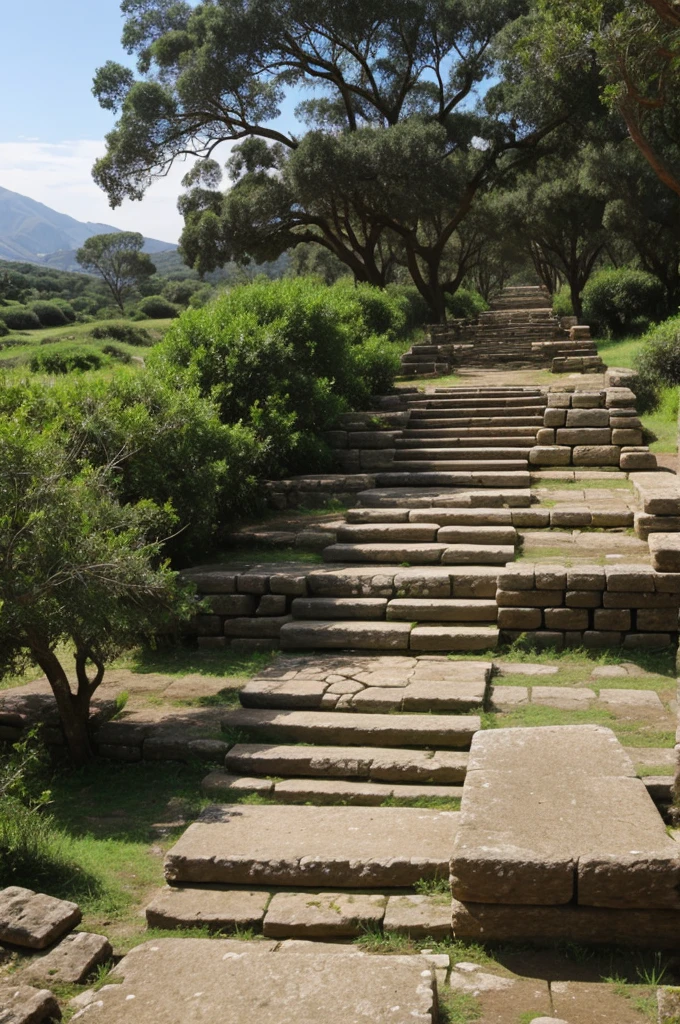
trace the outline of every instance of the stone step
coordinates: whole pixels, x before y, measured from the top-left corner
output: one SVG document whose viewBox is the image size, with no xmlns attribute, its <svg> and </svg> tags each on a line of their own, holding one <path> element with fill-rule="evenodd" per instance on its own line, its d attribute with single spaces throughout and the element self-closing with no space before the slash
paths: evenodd
<svg viewBox="0 0 680 1024">
<path fill-rule="evenodd" d="M 405 432 L 405 437 L 395 439 L 395 448 L 398 452 L 403 449 L 416 450 L 423 449 L 431 451 L 435 449 L 447 449 L 454 453 L 454 457 L 458 457 L 460 451 L 472 449 L 483 452 L 486 458 L 490 449 L 494 454 L 499 450 L 506 451 L 510 450 L 530 448 L 536 444 L 536 430 L 532 430 L 530 434 L 525 436 L 482 436 L 478 437 L 458 434 L 451 436 L 442 435 L 437 432 L 431 432 L 433 436 L 423 437 L 413 437 L 409 435 L 413 432 Z M 474 458 L 472 454 L 460 457 Z"/>
<path fill-rule="evenodd" d="M 543 413 L 514 416 L 505 416 L 501 414 L 490 416 L 467 416 L 457 413 L 446 415 L 437 410 L 433 410 L 430 414 L 413 418 L 415 414 L 411 414 L 414 427 L 410 428 L 419 431 L 444 431 L 448 430 L 457 431 L 463 428 L 475 429 L 486 428 L 493 430 L 506 427 L 511 430 L 520 427 L 542 428 L 543 424 Z"/>
<path fill-rule="evenodd" d="M 337 949 L 292 945 L 292 949 L 273 941 L 248 942 L 216 938 L 161 938 L 133 948 L 114 969 L 104 985 L 80 1014 L 101 1024 L 184 1024 L 201 1021 L 205 1024 L 313 1024 L 322 1020 L 329 1024 L 365 1021 L 374 1024 L 436 1024 L 438 1017 L 436 968 L 421 956 L 339 955 Z M 45 1014 L 31 1017 L 33 1021 L 45 1020 Z"/>
<path fill-rule="evenodd" d="M 444 440 L 449 439 L 456 440 L 469 439 L 482 440 L 495 437 L 503 438 L 510 437 L 521 437 L 526 440 L 531 440 L 535 437 L 536 431 L 535 427 L 529 426 L 480 426 L 460 427 L 456 428 L 444 427 L 438 429 L 422 428 L 408 428 L 402 431 L 402 440 L 421 440 L 426 441 L 430 439 Z"/>
<path fill-rule="evenodd" d="M 477 453 L 475 457 L 458 459 L 455 453 L 432 451 L 427 453 L 429 457 L 424 460 L 422 452 L 397 452 L 392 464 L 395 472 L 414 473 L 450 472 L 448 473 L 464 472 L 493 473 L 497 471 L 520 471 L 528 466 L 528 452 L 518 449 L 512 451 L 512 456 L 504 459 L 486 458 L 483 450 Z"/>
<path fill-rule="evenodd" d="M 266 938 L 283 938 L 342 940 L 360 936 L 367 931 L 385 930 L 415 937 L 447 938 L 451 934 L 450 909 L 437 897 L 412 894 L 391 895 L 387 892 L 294 892 L 221 887 L 199 887 L 179 885 L 163 887 L 145 910 L 148 927 L 168 930 L 206 927 L 212 931 L 232 932 L 238 928 L 262 932 Z M 358 954 L 351 946 L 336 945 L 338 954 Z M 421 969 L 425 963 L 419 957 Z"/>
<path fill-rule="evenodd" d="M 490 469 L 496 466 L 503 468 L 523 468 L 528 456 L 524 450 L 511 447 L 493 448 L 487 444 L 480 447 L 456 447 L 436 446 L 424 448 L 408 446 L 395 451 L 395 462 L 429 466 L 433 463 L 448 462 L 450 468 L 456 469 L 466 462 L 474 462 L 475 467 Z"/>
<path fill-rule="evenodd" d="M 372 508 L 356 507 L 346 511 L 347 524 L 400 523 L 431 523 L 439 526 L 450 525 L 512 525 L 512 510 L 508 508 L 451 508 L 411 509 L 398 507 Z"/>
<path fill-rule="evenodd" d="M 412 887 L 418 880 L 447 877 L 458 820 L 457 812 L 397 807 L 374 808 L 256 805 L 209 806 L 170 849 L 165 858 L 165 879 L 171 884 L 194 883 L 232 885 L 317 886 L 327 889 Z"/>
<path fill-rule="evenodd" d="M 301 620 L 286 623 L 280 630 L 280 644 L 283 649 L 333 649 L 344 648 L 378 650 L 410 650 L 422 652 L 455 652 L 484 651 L 496 648 L 500 632 L 495 627 L 482 625 L 471 626 L 457 625 L 414 625 L 400 622 L 320 621 L 308 621 Z"/>
<path fill-rule="evenodd" d="M 421 520 L 417 522 L 395 523 L 390 522 L 378 523 L 351 523 L 338 528 L 336 532 L 338 544 L 360 544 L 393 543 L 401 541 L 413 541 L 419 543 L 447 543 L 516 545 L 517 533 L 513 525 L 484 525 L 474 526 L 468 522 L 460 525 L 452 524 L 441 525 Z"/>
<path fill-rule="evenodd" d="M 388 487 L 394 488 L 415 487 L 446 487 L 469 488 L 479 487 L 500 488 L 529 488 L 531 481 L 529 469 L 512 469 L 506 468 L 493 471 L 483 470 L 477 467 L 469 470 L 456 472 L 445 469 L 446 464 L 437 471 L 422 471 L 414 472 L 407 468 L 408 464 L 399 471 L 375 473 L 375 480 L 377 488 Z"/>
<path fill-rule="evenodd" d="M 396 798 L 403 801 L 444 800 L 461 800 L 463 787 L 459 785 L 396 784 L 349 780 L 341 778 L 300 778 L 292 777 L 277 781 L 261 777 L 247 777 L 216 771 L 207 776 L 202 785 L 204 792 L 216 799 L 228 799 L 234 795 L 243 796 L 253 794 L 285 804 L 337 805 L 378 807 Z"/>
<path fill-rule="evenodd" d="M 442 751 L 353 746 L 252 744 L 240 743 L 231 747 L 225 758 L 225 766 L 229 773 L 261 776 L 284 777 L 304 777 L 332 779 L 359 779 L 376 783 L 411 784 L 427 787 L 431 785 L 458 786 L 464 781 L 469 755 L 464 751 Z M 210 793 L 217 793 L 211 782 Z M 214 786 L 218 786 L 220 780 L 214 779 Z M 208 778 L 221 774 L 214 772 Z"/>
<path fill-rule="evenodd" d="M 387 621 L 394 620 L 414 622 L 475 622 L 496 623 L 498 609 L 495 600 L 487 599 L 475 599 L 398 598 L 389 601 L 386 612 Z"/>
<path fill-rule="evenodd" d="M 343 620 L 385 620 L 388 598 L 328 597 L 314 597 L 312 598 L 295 598 L 292 603 L 291 612 L 294 618 L 298 620 L 328 620 L 332 619 Z"/>
<path fill-rule="evenodd" d="M 515 487 L 513 483 L 510 488 L 428 487 L 417 484 L 409 487 L 376 487 L 357 493 L 357 507 L 362 509 L 405 508 L 414 510 L 445 509 L 452 505 L 460 505 L 460 509 L 495 508 L 530 509 L 532 498 L 528 483 L 525 487 Z"/>
<path fill-rule="evenodd" d="M 254 710 L 240 708 L 227 713 L 222 721 L 223 729 L 245 730 L 270 743 L 310 743 L 326 745 L 396 747 L 420 747 L 468 750 L 472 737 L 480 728 L 480 717 L 475 715 L 399 714 L 344 713 L 316 711 Z"/>
<path fill-rule="evenodd" d="M 331 545 L 323 550 L 323 557 L 326 562 L 359 563 L 369 563 L 395 565 L 401 565 L 405 563 L 409 565 L 505 565 L 515 559 L 515 549 L 513 545 L 485 541 L 484 543 L 389 543 L 339 543 Z M 447 530 L 456 528 L 446 526 Z"/>
<path fill-rule="evenodd" d="M 631 761 L 611 730 L 597 726 L 549 726 L 539 729 L 525 728 L 490 730 L 478 734 L 473 741 L 466 780 L 461 823 L 453 850 L 451 869 L 452 893 L 462 903 L 565 906 L 627 910 L 680 910 L 680 846 L 666 832 L 664 823 Z M 626 807 L 626 814 L 612 816 L 612 807 Z"/>
</svg>

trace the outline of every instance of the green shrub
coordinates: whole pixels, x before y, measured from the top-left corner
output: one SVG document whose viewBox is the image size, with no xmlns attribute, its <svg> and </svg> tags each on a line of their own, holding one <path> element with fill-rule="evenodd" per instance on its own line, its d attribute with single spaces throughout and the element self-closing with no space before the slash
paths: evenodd
<svg viewBox="0 0 680 1024">
<path fill-rule="evenodd" d="M 146 329 L 132 326 L 132 324 L 121 322 L 114 322 L 97 325 L 91 331 L 91 337 L 98 340 L 111 338 L 120 342 L 143 347 L 153 346 L 154 342 L 152 337 Z"/>
<path fill-rule="evenodd" d="M 63 310 L 55 303 L 43 301 L 30 302 L 30 308 L 38 318 L 42 327 L 56 327 L 65 326 L 68 322 L 67 318 Z"/>
<path fill-rule="evenodd" d="M 100 351 L 91 347 L 74 345 L 57 348 L 51 351 L 47 349 L 38 351 L 32 356 L 29 364 L 32 372 L 37 373 L 64 374 L 76 371 L 84 371 L 100 369 L 104 362 L 104 357 Z"/>
<path fill-rule="evenodd" d="M 643 340 L 643 344 L 635 360 L 635 368 L 639 375 L 636 391 L 637 407 L 640 412 L 651 412 L 658 408 L 663 388 L 680 386 L 680 314 L 653 327 Z"/>
<path fill-rule="evenodd" d="M 388 287 L 388 291 L 395 290 L 406 299 L 407 304 L 406 315 L 406 332 L 409 333 L 429 323 L 431 319 L 431 311 L 426 301 L 414 285 L 392 285 Z"/>
<path fill-rule="evenodd" d="M 123 363 L 128 364 L 131 362 L 131 356 L 128 352 L 116 345 L 112 344 L 105 344 L 101 350 L 104 355 L 109 356 Z"/>
<path fill-rule="evenodd" d="M 553 313 L 559 317 L 570 317 L 574 315 L 572 302 L 569 288 L 565 287 L 561 287 L 558 291 L 553 294 L 552 303 Z"/>
<path fill-rule="evenodd" d="M 76 322 L 77 318 L 77 312 L 73 305 L 68 301 L 62 298 L 55 298 L 50 299 L 50 303 L 59 308 L 63 313 L 67 321 L 70 323 Z"/>
<path fill-rule="evenodd" d="M 0 318 L 0 338 L 5 336 L 10 333 L 9 329 L 4 322 Z"/>
<path fill-rule="evenodd" d="M 151 295 L 142 299 L 137 306 L 137 311 L 141 313 L 145 318 L 152 319 L 176 318 L 180 313 L 179 307 L 163 296 L 159 295 Z"/>
<path fill-rule="evenodd" d="M 663 314 L 664 290 L 660 281 L 651 275 L 639 270 L 624 267 L 599 271 L 590 278 L 583 291 L 582 296 L 584 321 L 590 325 L 595 335 L 614 338 L 643 333 L 654 319 Z"/>
<path fill-rule="evenodd" d="M 223 423 L 248 423 L 262 442 L 266 457 L 261 469 L 266 475 L 278 474 L 300 464 L 295 452 L 316 450 L 325 463 L 324 449 L 310 439 L 334 424 L 342 410 L 363 405 L 378 383 L 382 391 L 391 385 L 397 365 L 389 339 L 406 317 L 398 312 L 402 303 L 340 282 L 330 288 L 315 279 L 298 278 L 259 282 L 235 288 L 208 307 L 183 313 L 154 353 L 151 362 L 167 379 L 181 378 L 186 371 L 189 380 L 217 403 Z M 371 336 L 366 320 L 392 324 L 380 343 Z M 322 468 L 317 462 L 305 465 L 307 472 Z"/>
<path fill-rule="evenodd" d="M 0 320 L 11 330 L 32 330 L 39 329 L 41 325 L 37 315 L 27 307 L 18 305 L 12 306 L 0 307 Z"/>
<path fill-rule="evenodd" d="M 480 293 L 474 290 L 461 287 L 454 294 L 446 296 L 446 305 L 447 315 L 454 319 L 475 319 L 480 313 L 489 309 L 488 305 Z"/>
</svg>

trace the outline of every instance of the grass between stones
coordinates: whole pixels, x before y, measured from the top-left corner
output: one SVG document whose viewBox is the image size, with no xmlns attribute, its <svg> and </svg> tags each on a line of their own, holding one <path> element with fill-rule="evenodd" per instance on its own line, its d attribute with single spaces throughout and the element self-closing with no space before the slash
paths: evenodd
<svg viewBox="0 0 680 1024">
<path fill-rule="evenodd" d="M 542 478 L 532 485 L 532 490 L 559 490 L 616 489 L 633 491 L 633 487 L 628 479 L 617 478 L 607 479 L 609 480 L 597 479 L 567 480 L 556 478 Z"/>
<path fill-rule="evenodd" d="M 209 555 L 211 562 L 238 563 L 253 563 L 258 564 L 286 562 L 290 563 L 313 564 L 323 563 L 323 559 L 319 551 L 308 551 L 295 547 L 274 547 L 263 545 L 249 544 L 251 545 L 236 546 L 214 552 Z"/>
<path fill-rule="evenodd" d="M 613 713 L 604 709 L 572 710 L 559 709 L 531 703 L 509 712 L 487 712 L 482 715 L 482 729 L 499 728 L 554 726 L 595 724 L 610 728 L 624 746 L 637 747 L 667 748 L 673 746 L 675 733 L 673 729 L 661 729 L 643 721 L 620 720 Z"/>
</svg>

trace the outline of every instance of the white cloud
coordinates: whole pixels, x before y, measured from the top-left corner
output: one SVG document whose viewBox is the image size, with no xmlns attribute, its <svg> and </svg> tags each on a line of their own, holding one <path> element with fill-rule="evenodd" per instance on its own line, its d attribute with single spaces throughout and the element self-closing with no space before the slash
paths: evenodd
<svg viewBox="0 0 680 1024">
<path fill-rule="evenodd" d="M 181 179 L 191 165 L 187 162 L 177 162 L 167 177 L 155 182 L 142 202 L 125 201 L 117 210 L 111 210 L 104 194 L 92 180 L 91 169 L 95 160 L 105 152 L 104 141 L 79 140 L 50 144 L 31 139 L 24 139 L 14 142 L 0 142 L 0 185 L 80 220 L 104 223 L 123 229 L 140 231 L 147 236 L 176 243 L 184 223 L 176 208 L 176 202 L 181 190 Z M 224 161 L 227 156 L 226 145 L 218 158 Z"/>
</svg>

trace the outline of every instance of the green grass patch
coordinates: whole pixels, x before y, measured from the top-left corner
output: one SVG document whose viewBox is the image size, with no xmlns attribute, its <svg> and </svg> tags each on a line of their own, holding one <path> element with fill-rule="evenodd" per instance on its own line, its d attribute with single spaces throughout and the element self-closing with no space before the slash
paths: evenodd
<svg viewBox="0 0 680 1024">
<path fill-rule="evenodd" d="M 540 664 L 557 666 L 561 670 L 579 668 L 590 673 L 593 667 L 608 665 L 618 665 L 622 663 L 637 665 L 643 672 L 649 672 L 675 679 L 675 650 L 672 646 L 655 651 L 641 650 L 624 650 L 620 648 L 601 650 L 591 650 L 584 648 L 567 648 L 561 651 L 538 649 L 527 636 L 520 638 L 498 655 L 498 660 L 502 662 Z M 459 655 L 451 655 L 457 659 Z"/>
<path fill-rule="evenodd" d="M 323 563 L 322 555 L 317 551 L 310 551 L 292 547 L 284 547 L 274 548 L 262 545 L 240 545 L 214 552 L 210 556 L 210 560 L 216 562 L 223 562 L 228 565 L 232 563 L 253 563 L 257 564 L 287 562 L 306 564 L 319 564 Z"/>
<path fill-rule="evenodd" d="M 652 452 L 661 453 L 676 453 L 678 440 L 678 404 L 680 392 L 677 388 L 666 388 L 662 390 L 660 406 L 655 412 L 641 416 L 642 425 L 655 436 L 656 440 L 649 439 L 649 446 Z"/>
<path fill-rule="evenodd" d="M 426 796 L 415 798 L 409 798 L 392 796 L 387 798 L 382 802 L 381 806 L 390 807 L 410 807 L 434 809 L 444 811 L 456 811 L 460 810 L 460 798 L 453 798 Z"/>
<path fill-rule="evenodd" d="M 440 1024 L 471 1024 L 471 1022 L 478 1021 L 482 1016 L 482 1008 L 479 1000 L 470 994 L 444 990 L 438 992 L 439 1012 L 439 1018 Z"/>
<path fill-rule="evenodd" d="M 632 491 L 633 487 L 629 480 L 613 476 L 611 480 L 593 479 L 576 480 L 542 479 L 531 487 L 533 491 L 545 489 L 550 490 L 575 490 L 618 489 Z"/>
<path fill-rule="evenodd" d="M 249 679 L 271 664 L 278 651 L 240 651 L 228 649 L 204 650 L 184 647 L 154 648 L 139 648 L 115 662 L 115 667 L 128 669 L 138 674 L 155 673 L 181 677 L 188 674 L 196 674 L 227 679 Z"/>
<path fill-rule="evenodd" d="M 619 720 L 612 712 L 599 708 L 567 710 L 536 704 L 528 704 L 507 712 L 487 712 L 482 715 L 482 729 L 556 726 L 573 725 L 599 725 L 610 728 L 624 746 L 643 748 L 648 747 L 666 748 L 672 746 L 674 741 L 674 731 L 659 729 L 642 721 Z"/>
</svg>

